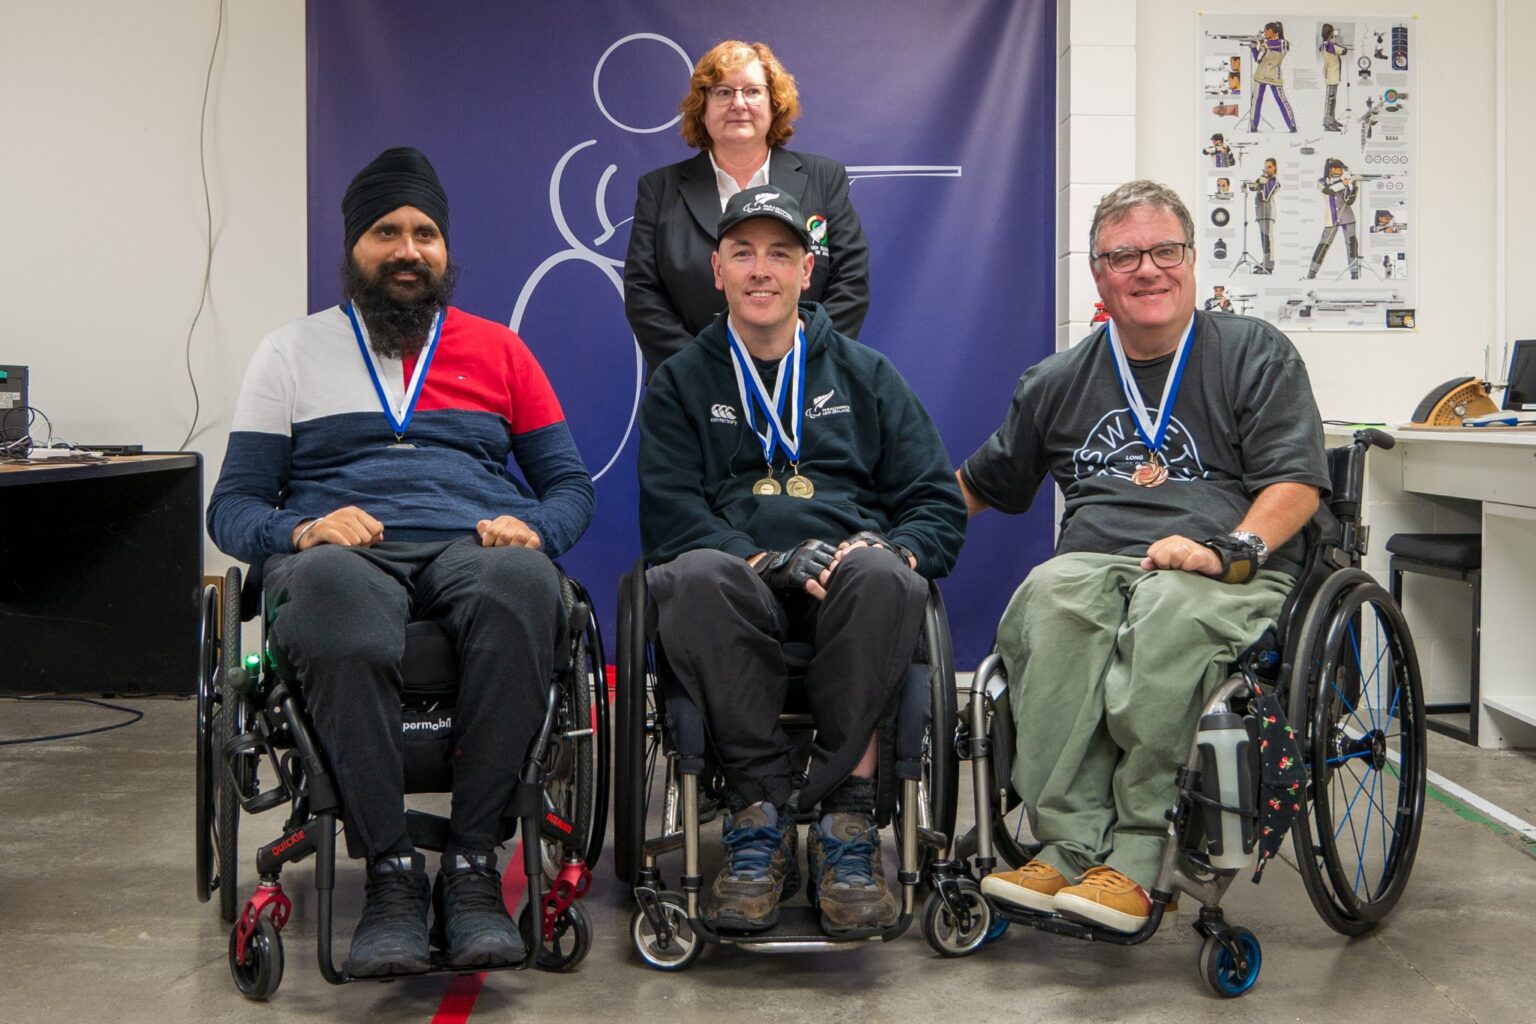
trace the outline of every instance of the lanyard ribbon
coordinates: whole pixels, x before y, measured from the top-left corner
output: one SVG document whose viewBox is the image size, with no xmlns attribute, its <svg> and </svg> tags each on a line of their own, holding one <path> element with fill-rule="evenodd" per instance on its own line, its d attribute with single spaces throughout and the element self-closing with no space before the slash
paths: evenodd
<svg viewBox="0 0 1536 1024">
<path fill-rule="evenodd" d="M 445 317 L 442 310 L 437 313 L 428 332 L 427 339 L 418 357 L 411 380 L 398 406 L 391 402 L 392 395 L 386 389 L 383 372 L 377 356 L 366 339 L 365 327 L 356 314 L 352 304 L 348 303 L 345 309 L 380 403 L 397 439 L 402 438 L 407 429 L 420 396 L 426 374 L 435 352 Z"/>
<path fill-rule="evenodd" d="M 1174 404 L 1194 336 L 1195 319 L 1192 315 L 1187 329 L 1174 355 L 1154 422 L 1133 376 L 1126 355 L 1117 335 L 1113 321 L 1108 322 L 1106 332 L 1113 355 L 1115 368 L 1135 422 L 1137 432 L 1150 453 L 1158 454 L 1164 445 L 1168 428 L 1171 422 Z"/>
<path fill-rule="evenodd" d="M 794 343 L 790 351 L 781 359 L 773 393 L 769 394 L 752 359 L 728 322 L 726 326 L 739 393 L 747 423 L 757 436 L 762 446 L 766 463 L 771 467 L 775 448 L 782 449 L 791 464 L 799 463 L 804 408 L 803 395 L 805 348 L 803 326 L 798 324 Z M 786 399 L 792 412 L 793 434 L 786 428 L 784 418 Z M 761 409 L 766 430 L 759 430 L 753 408 Z"/>
</svg>

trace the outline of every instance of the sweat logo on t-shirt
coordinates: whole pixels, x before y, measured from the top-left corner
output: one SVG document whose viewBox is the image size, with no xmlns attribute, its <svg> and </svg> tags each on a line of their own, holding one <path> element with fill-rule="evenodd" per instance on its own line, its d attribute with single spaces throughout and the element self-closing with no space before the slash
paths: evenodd
<svg viewBox="0 0 1536 1024">
<path fill-rule="evenodd" d="M 1111 411 L 1098 421 L 1083 444 L 1073 454 L 1074 478 L 1109 475 L 1130 479 L 1136 468 L 1146 460 L 1148 450 L 1136 430 L 1132 411 L 1127 407 Z M 1176 416 L 1169 423 L 1162 452 L 1163 459 L 1172 481 L 1185 481 L 1208 478 L 1209 474 L 1201 461 L 1195 440 Z M 1158 410 L 1149 410 L 1155 419 Z"/>
</svg>

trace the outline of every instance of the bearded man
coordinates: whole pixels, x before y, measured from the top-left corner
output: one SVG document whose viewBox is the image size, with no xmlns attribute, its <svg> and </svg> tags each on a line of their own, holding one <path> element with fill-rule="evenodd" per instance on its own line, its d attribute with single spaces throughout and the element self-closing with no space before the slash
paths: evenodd
<svg viewBox="0 0 1536 1024">
<path fill-rule="evenodd" d="M 388 149 L 355 176 L 345 195 L 344 303 L 281 327 L 263 340 L 246 371 L 219 480 L 208 505 L 208 529 L 220 549 L 263 573 L 270 649 L 301 689 L 339 786 L 349 849 L 368 858 L 366 901 L 345 968 L 353 976 L 418 973 L 429 969 L 428 904 L 437 903 L 436 937 L 453 967 L 491 966 L 523 959 L 523 943 L 503 904 L 494 851 L 519 768 L 541 722 L 557 644 L 566 630 L 554 558 L 574 544 L 591 520 L 594 489 L 545 373 L 516 333 L 448 305 L 457 268 L 449 259 L 447 198 L 431 163 L 415 148 Z M 456 646 L 461 680 L 455 712 L 452 814 L 434 902 L 422 858 L 405 827 L 400 694 L 405 625 L 415 619 L 437 620 Z"/>
</svg>

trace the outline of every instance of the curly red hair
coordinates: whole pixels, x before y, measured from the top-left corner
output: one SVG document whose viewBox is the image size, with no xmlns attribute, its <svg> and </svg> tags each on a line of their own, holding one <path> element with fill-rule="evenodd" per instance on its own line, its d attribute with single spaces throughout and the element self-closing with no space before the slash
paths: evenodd
<svg viewBox="0 0 1536 1024">
<path fill-rule="evenodd" d="M 704 124 L 704 110 L 708 99 L 707 90 L 720 83 L 726 74 L 756 61 L 762 65 L 769 90 L 773 118 L 766 135 L 769 147 L 780 146 L 794 134 L 793 124 L 801 112 L 795 80 L 766 44 L 759 42 L 749 43 L 738 40 L 727 40 L 716 45 L 700 58 L 690 79 L 690 87 L 679 108 L 682 119 L 680 132 L 687 144 L 701 150 L 712 148 L 713 142 Z"/>
</svg>

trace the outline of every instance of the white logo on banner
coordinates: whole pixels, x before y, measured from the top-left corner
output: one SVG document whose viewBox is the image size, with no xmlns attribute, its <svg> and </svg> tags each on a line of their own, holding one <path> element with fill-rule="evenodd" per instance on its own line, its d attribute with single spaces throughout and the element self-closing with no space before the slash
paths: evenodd
<svg viewBox="0 0 1536 1024">
<path fill-rule="evenodd" d="M 612 285 L 622 306 L 623 297 L 622 260 L 598 252 L 631 217 L 614 222 L 608 217 L 606 192 L 618 165 L 609 162 L 598 179 L 595 191 L 595 211 L 602 232 L 589 243 L 577 238 L 563 211 L 561 197 L 562 180 L 568 165 L 575 155 L 599 142 L 595 138 L 574 145 L 559 158 L 552 171 L 549 186 L 550 211 L 556 228 L 567 247 L 549 256 L 532 272 L 522 286 L 508 325 L 519 332 L 533 293 L 548 274 L 561 265 L 575 260 L 595 267 Z M 592 77 L 592 93 L 599 111 L 610 124 L 631 134 L 653 134 L 667 130 L 680 122 L 680 113 L 654 126 L 634 126 L 618 120 L 603 101 L 599 79 L 605 63 L 620 47 L 637 42 L 659 43 L 676 53 L 682 64 L 684 90 L 695 63 L 677 42 L 660 34 L 641 32 L 619 38 L 598 58 Z M 913 165 L 847 166 L 850 184 L 863 178 L 898 177 L 961 177 L 961 166 Z M 594 481 L 602 478 L 620 457 L 633 431 L 644 384 L 644 360 L 637 341 L 631 335 L 635 366 L 633 397 L 624 433 L 602 466 L 592 474 Z M 821 410 L 822 415 L 850 411 L 846 405 Z"/>
</svg>

